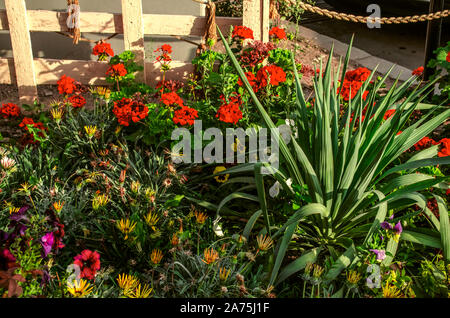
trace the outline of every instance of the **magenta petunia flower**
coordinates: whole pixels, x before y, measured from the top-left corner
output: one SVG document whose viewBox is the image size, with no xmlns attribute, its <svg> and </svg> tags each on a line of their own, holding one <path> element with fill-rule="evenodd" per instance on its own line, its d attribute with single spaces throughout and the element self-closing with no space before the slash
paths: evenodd
<svg viewBox="0 0 450 318">
<path fill-rule="evenodd" d="M 380 261 L 385 259 L 386 256 L 385 251 L 386 250 L 370 249 L 370 251 L 375 253 L 377 258 L 376 259 Z"/>
<path fill-rule="evenodd" d="M 51 251 L 54 241 L 54 236 L 52 232 L 50 232 L 41 237 L 40 242 L 43 248 L 43 257 L 46 257 Z"/>
</svg>

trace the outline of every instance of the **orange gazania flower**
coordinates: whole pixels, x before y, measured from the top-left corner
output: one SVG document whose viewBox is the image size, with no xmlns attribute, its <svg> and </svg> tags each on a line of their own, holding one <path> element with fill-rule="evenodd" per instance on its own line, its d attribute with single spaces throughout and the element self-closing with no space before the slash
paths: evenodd
<svg viewBox="0 0 450 318">
<path fill-rule="evenodd" d="M 194 214 L 196 218 L 196 222 L 199 224 L 204 224 L 206 220 L 208 217 L 205 213 L 197 211 L 195 211 Z"/>
<path fill-rule="evenodd" d="M 201 260 L 205 263 L 208 264 L 208 265 L 213 263 L 218 259 L 219 255 L 217 251 L 216 251 L 212 248 L 208 249 L 205 249 L 204 252 L 204 258 Z"/>
<path fill-rule="evenodd" d="M 153 250 L 151 254 L 151 261 L 156 265 L 160 263 L 163 257 L 161 250 L 157 249 L 153 249 Z"/>
</svg>

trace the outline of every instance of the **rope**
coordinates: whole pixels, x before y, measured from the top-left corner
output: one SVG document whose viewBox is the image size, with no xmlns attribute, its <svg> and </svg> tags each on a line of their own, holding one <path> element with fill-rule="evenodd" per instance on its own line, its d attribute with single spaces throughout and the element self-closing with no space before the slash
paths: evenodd
<svg viewBox="0 0 450 318">
<path fill-rule="evenodd" d="M 400 17 L 394 17 L 374 18 L 362 16 L 357 16 L 350 14 L 341 13 L 324 9 L 305 3 L 294 0 L 284 0 L 294 5 L 296 4 L 303 9 L 310 12 L 315 13 L 319 15 L 334 19 L 366 24 L 368 22 L 377 22 L 381 24 L 401 24 L 423 22 L 438 19 L 444 18 L 450 16 L 450 10 L 445 10 L 432 13 L 419 15 Z"/>
</svg>

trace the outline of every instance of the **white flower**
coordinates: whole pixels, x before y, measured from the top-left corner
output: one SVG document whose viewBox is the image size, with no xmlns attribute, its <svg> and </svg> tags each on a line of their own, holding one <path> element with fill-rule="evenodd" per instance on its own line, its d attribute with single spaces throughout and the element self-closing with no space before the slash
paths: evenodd
<svg viewBox="0 0 450 318">
<path fill-rule="evenodd" d="M 213 230 L 216 235 L 223 238 L 224 234 L 220 225 L 218 222 L 220 221 L 221 217 L 219 217 L 213 221 Z"/>
<path fill-rule="evenodd" d="M 12 159 L 5 156 L 5 157 L 2 158 L 0 162 L 1 166 L 6 170 L 12 170 L 16 164 L 15 160 Z"/>
<path fill-rule="evenodd" d="M 269 195 L 273 198 L 274 198 L 279 195 L 280 190 L 281 186 L 281 184 L 277 181 L 276 181 L 273 186 L 269 189 Z"/>
</svg>

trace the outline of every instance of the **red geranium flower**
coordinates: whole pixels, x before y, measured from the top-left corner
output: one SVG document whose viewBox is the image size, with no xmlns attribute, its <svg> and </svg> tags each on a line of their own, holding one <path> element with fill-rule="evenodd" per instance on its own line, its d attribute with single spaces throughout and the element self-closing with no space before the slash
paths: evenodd
<svg viewBox="0 0 450 318">
<path fill-rule="evenodd" d="M 261 41 L 252 41 L 244 51 L 240 57 L 240 61 L 244 67 L 253 68 L 264 61 L 268 57 L 271 50 L 275 49 L 275 45 L 270 42 L 265 43 Z"/>
<path fill-rule="evenodd" d="M 175 124 L 179 124 L 183 126 L 187 124 L 192 125 L 194 124 L 195 118 L 198 118 L 198 111 L 192 108 L 186 106 L 182 106 L 180 109 L 175 111 L 174 114 L 173 121 Z"/>
<path fill-rule="evenodd" d="M 386 111 L 386 112 L 383 118 L 386 120 L 390 118 L 392 116 L 393 116 L 396 110 L 394 109 L 393 109 Z"/>
<path fill-rule="evenodd" d="M 269 36 L 279 40 L 282 40 L 287 39 L 286 33 L 284 29 L 277 27 L 273 27 L 269 32 Z"/>
<path fill-rule="evenodd" d="M 446 58 L 446 61 L 450 63 L 450 51 L 449 51 Z"/>
<path fill-rule="evenodd" d="M 180 97 L 177 93 L 173 92 L 168 92 L 170 93 L 163 93 L 159 101 L 167 106 L 170 106 L 177 105 L 181 107 L 184 106 L 183 100 Z"/>
<path fill-rule="evenodd" d="M 432 139 L 428 137 L 424 137 L 418 142 L 414 145 L 416 151 L 421 150 L 429 147 L 432 145 L 434 145 L 439 144 Z"/>
<path fill-rule="evenodd" d="M 71 94 L 75 92 L 76 90 L 76 84 L 75 80 L 65 75 L 63 75 L 57 83 L 58 85 L 58 90 L 60 94 Z"/>
<path fill-rule="evenodd" d="M 286 81 L 286 74 L 281 67 L 279 67 L 275 65 L 267 65 L 269 66 L 265 66 L 258 71 L 256 77 L 258 83 L 260 88 L 265 87 L 269 84 L 273 86 L 277 86 L 281 83 Z"/>
<path fill-rule="evenodd" d="M 43 138 L 45 137 L 44 132 L 48 129 L 40 122 L 34 122 L 33 118 L 25 117 L 19 125 L 19 127 L 24 128 L 25 132 L 29 132 L 28 124 L 29 125 L 33 126 L 32 127 L 37 129 L 38 131 L 36 132 L 39 137 Z M 39 141 L 34 139 L 34 135 L 30 133 L 25 135 L 23 140 L 23 144 L 35 144 Z"/>
<path fill-rule="evenodd" d="M 82 108 L 86 103 L 86 99 L 80 95 L 73 95 L 69 97 L 68 100 L 74 109 L 75 108 Z"/>
<path fill-rule="evenodd" d="M 421 76 L 423 74 L 424 68 L 425 67 L 421 66 L 419 67 L 412 72 L 412 75 L 419 76 Z"/>
<path fill-rule="evenodd" d="M 249 28 L 244 26 L 235 26 L 232 33 L 232 37 L 235 38 L 242 40 L 249 39 L 254 39 L 253 31 Z"/>
<path fill-rule="evenodd" d="M 2 115 L 4 119 L 11 117 L 19 117 L 21 113 L 21 111 L 19 107 L 15 104 L 11 103 L 6 103 L 8 104 L 3 104 L 1 108 L 0 106 L 0 115 Z"/>
<path fill-rule="evenodd" d="M 99 59 L 101 61 L 106 60 L 108 56 L 114 56 L 114 52 L 112 49 L 110 44 L 105 42 L 100 42 L 102 43 L 98 43 L 93 49 L 92 55 L 99 56 L 98 60 Z"/>
<path fill-rule="evenodd" d="M 163 45 L 156 50 L 154 51 L 156 52 L 160 52 L 168 54 L 171 54 L 172 52 L 172 47 L 170 45 L 166 44 Z"/>
<path fill-rule="evenodd" d="M 107 70 L 107 71 L 106 75 L 115 78 L 122 77 L 128 74 L 128 73 L 125 67 L 122 63 L 117 64 L 113 65 Z"/>
<path fill-rule="evenodd" d="M 125 126 L 129 126 L 130 122 L 137 122 L 147 117 L 149 110 L 147 106 L 141 102 L 132 100 L 128 98 L 123 98 L 123 99 L 114 103 L 113 112 L 118 120 L 119 124 Z"/>
<path fill-rule="evenodd" d="M 349 101 L 351 97 L 353 99 L 356 95 L 363 84 L 368 78 L 370 75 L 371 71 L 366 68 L 361 67 L 352 71 L 348 71 L 345 75 L 341 90 L 341 95 L 345 101 Z M 364 100 L 365 100 L 369 92 L 365 91 L 362 96 Z M 339 93 L 340 88 L 338 88 Z"/>
<path fill-rule="evenodd" d="M 81 271 L 80 278 L 94 279 L 97 271 L 100 269 L 100 256 L 98 252 L 93 252 L 87 249 L 83 251 L 82 250 L 81 254 L 74 257 L 74 264 L 79 266 Z"/>
<path fill-rule="evenodd" d="M 250 72 L 245 72 L 246 77 L 250 84 L 253 88 L 256 86 L 256 77 L 254 73 Z M 243 86 L 244 85 L 243 82 L 239 76 L 239 78 L 237 83 L 239 86 Z"/>
<path fill-rule="evenodd" d="M 439 143 L 441 145 L 440 149 L 441 148 L 439 152 L 438 151 L 438 156 L 441 157 L 450 156 L 450 138 L 442 138 Z"/>
<path fill-rule="evenodd" d="M 229 102 L 227 103 L 224 96 L 220 96 L 223 102 L 219 109 L 218 109 L 217 113 L 215 117 L 220 119 L 219 120 L 223 122 L 236 124 L 243 117 L 242 112 L 240 109 L 241 104 L 242 106 L 242 102 L 239 97 L 240 96 L 234 96 L 230 97 Z"/>
</svg>

